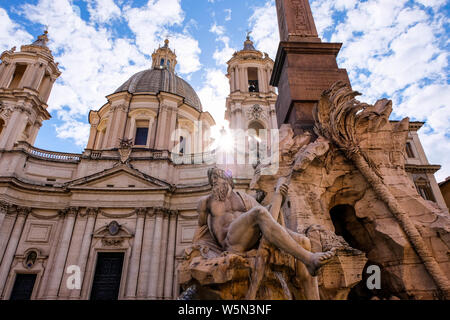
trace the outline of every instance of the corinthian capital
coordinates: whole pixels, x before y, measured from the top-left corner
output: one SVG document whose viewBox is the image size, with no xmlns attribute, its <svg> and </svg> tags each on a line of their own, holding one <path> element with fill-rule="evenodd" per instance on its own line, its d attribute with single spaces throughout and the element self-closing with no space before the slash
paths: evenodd
<svg viewBox="0 0 450 320">
<path fill-rule="evenodd" d="M 16 210 L 18 215 L 21 216 L 26 216 L 31 213 L 32 209 L 28 207 L 17 206 Z"/>
<path fill-rule="evenodd" d="M 138 217 L 145 217 L 146 213 L 147 215 L 148 209 L 149 208 L 136 208 L 135 211 Z"/>
<path fill-rule="evenodd" d="M 89 207 L 90 208 L 86 208 L 85 215 L 89 217 L 89 216 L 93 216 L 95 217 L 99 212 L 99 208 Z"/>
</svg>

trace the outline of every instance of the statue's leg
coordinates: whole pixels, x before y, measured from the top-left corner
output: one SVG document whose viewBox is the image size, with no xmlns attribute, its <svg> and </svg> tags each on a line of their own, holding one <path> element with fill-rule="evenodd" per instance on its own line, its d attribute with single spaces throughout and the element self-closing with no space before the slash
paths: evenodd
<svg viewBox="0 0 450 320">
<path fill-rule="evenodd" d="M 234 220 L 230 225 L 226 240 L 228 245 L 231 249 L 243 252 L 252 248 L 257 241 L 260 231 L 269 242 L 282 250 L 292 255 L 303 262 L 311 275 L 315 275 L 317 271 L 321 266 L 329 261 L 334 255 L 334 251 L 322 253 L 312 253 L 306 250 L 293 239 L 285 228 L 276 222 L 268 210 L 264 207 L 258 206 L 243 214 Z"/>
<path fill-rule="evenodd" d="M 296 268 L 298 277 L 303 287 L 303 291 L 307 300 L 320 300 L 319 290 L 318 283 L 318 278 L 311 276 L 306 267 L 304 263 L 300 261 L 297 261 Z M 311 243 L 309 239 L 305 236 L 294 232 L 288 229 L 288 231 L 292 238 L 306 250 L 311 252 Z"/>
</svg>

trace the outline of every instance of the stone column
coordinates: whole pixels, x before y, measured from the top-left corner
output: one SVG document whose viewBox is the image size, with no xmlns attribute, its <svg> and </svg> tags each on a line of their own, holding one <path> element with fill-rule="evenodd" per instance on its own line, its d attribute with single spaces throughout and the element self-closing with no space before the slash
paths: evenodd
<svg viewBox="0 0 450 320">
<path fill-rule="evenodd" d="M 265 89 L 264 91 L 265 93 L 269 93 L 270 91 L 269 81 L 270 81 L 268 69 L 265 66 L 262 70 L 263 72 Z"/>
<path fill-rule="evenodd" d="M 170 218 L 169 231 L 169 235 L 168 237 L 169 241 L 167 253 L 166 258 L 166 268 L 164 278 L 165 276 L 164 283 L 164 299 L 168 300 L 169 299 L 173 299 L 173 288 L 174 272 L 175 254 L 176 238 L 177 216 L 177 212 L 171 212 Z"/>
<path fill-rule="evenodd" d="M 9 230 L 2 230 L 2 225 L 4 229 L 7 226 L 3 226 L 7 214 L 8 214 L 10 207 L 11 206 L 4 202 L 1 202 L 0 205 L 0 266 L 1 264 L 4 252 L 6 248 L 6 246 L 10 237 L 10 232 L 11 234 L 13 226 L 14 225 L 10 226 Z"/>
<path fill-rule="evenodd" d="M 161 150 L 162 150 L 166 149 L 164 144 L 166 127 L 167 125 L 167 106 L 162 102 L 160 102 L 160 113 L 158 118 L 158 122 L 156 136 L 155 145 L 154 149 Z"/>
<path fill-rule="evenodd" d="M 231 72 L 231 92 L 232 94 L 235 90 L 236 92 L 236 71 L 235 67 L 233 67 L 230 72 Z"/>
<path fill-rule="evenodd" d="M 2 72 L 4 73 L 0 73 L 0 87 L 5 87 L 5 89 L 9 85 L 15 70 L 15 65 L 8 62 L 5 62 L 1 65 L 4 65 Z"/>
<path fill-rule="evenodd" d="M 266 92 L 266 87 L 265 83 L 264 70 L 263 68 L 259 66 L 257 69 L 257 76 L 259 88 L 259 92 Z"/>
<path fill-rule="evenodd" d="M 147 296 L 150 267 L 151 256 L 153 236 L 154 235 L 155 223 L 154 210 L 148 212 L 145 220 L 142 250 L 140 265 L 139 274 L 139 279 L 138 283 L 137 294 L 138 298 L 144 298 Z"/>
<path fill-rule="evenodd" d="M 131 140 L 135 141 L 136 121 L 137 120 L 133 117 L 134 118 L 129 118 L 130 124 L 129 126 L 128 139 L 133 139 Z M 149 134 L 150 136 L 150 133 Z"/>
<path fill-rule="evenodd" d="M 139 273 L 139 267 L 141 254 L 142 244 L 144 229 L 144 222 L 147 211 L 147 208 L 140 208 L 136 210 L 137 217 L 136 228 L 133 244 L 131 257 L 128 271 L 128 275 L 126 287 L 126 298 L 136 298 L 137 294 L 138 277 Z"/>
<path fill-rule="evenodd" d="M 34 74 L 32 80 L 30 84 L 30 87 L 38 91 L 41 84 L 44 80 L 45 72 L 47 66 L 45 64 L 37 62 L 34 70 Z"/>
<path fill-rule="evenodd" d="M 126 120 L 128 108 L 128 106 L 124 104 L 122 104 L 118 106 L 117 105 L 114 111 L 114 115 L 113 119 L 114 123 L 111 125 L 113 126 L 110 136 L 111 134 L 110 141 L 110 147 L 115 148 L 119 146 L 119 140 L 123 138 L 124 131 L 124 127 Z"/>
<path fill-rule="evenodd" d="M 168 132 L 166 131 L 166 142 L 165 142 L 168 147 L 168 149 L 171 153 L 176 144 L 177 142 L 171 141 L 173 132 L 175 132 L 177 123 L 177 118 L 178 112 L 177 107 L 175 107 L 171 106 L 168 113 L 169 117 L 169 122 L 167 126 L 166 130 L 168 129 Z M 192 151 L 192 147 L 190 147 L 191 152 Z M 191 137 L 192 139 L 195 137 Z M 191 141 L 192 144 L 192 140 Z"/>
<path fill-rule="evenodd" d="M 46 104 L 48 100 L 53 86 L 56 80 L 56 78 L 52 76 L 49 82 L 48 81 L 46 85 L 43 89 L 42 87 L 41 98 Z"/>
<path fill-rule="evenodd" d="M 244 73 L 245 69 L 243 67 L 239 67 L 239 82 L 240 92 L 247 92 L 248 88 L 248 83 L 246 86 L 244 78 Z"/>
<path fill-rule="evenodd" d="M 15 107 L 9 120 L 6 124 L 5 128 L 3 129 L 1 142 L 0 144 L 0 148 L 11 149 L 16 141 L 19 134 L 24 130 L 26 123 L 24 112 L 22 112 L 20 108 Z"/>
<path fill-rule="evenodd" d="M 86 266 L 88 258 L 92 240 L 92 236 L 94 231 L 95 223 L 98 212 L 98 208 L 87 208 L 86 211 L 87 220 L 84 232 L 81 246 L 79 254 L 77 261 L 77 266 L 79 266 L 81 273 L 81 285 L 83 282 L 86 270 Z M 81 287 L 78 291 L 78 289 L 72 290 L 71 295 L 70 293 L 70 298 L 79 298 L 81 295 Z"/>
<path fill-rule="evenodd" d="M 161 248 L 161 233 L 162 229 L 164 209 L 158 209 L 155 213 L 156 217 L 155 228 L 153 236 L 153 242 L 151 256 L 150 270 L 148 280 L 148 291 L 147 295 L 149 299 L 156 299 L 157 295 L 158 276 L 160 260 Z"/>
<path fill-rule="evenodd" d="M 106 136 L 105 136 L 103 144 L 103 148 L 108 149 L 113 148 L 114 146 L 113 139 L 112 141 L 115 131 L 116 133 L 117 121 L 117 116 L 118 116 L 116 111 L 118 106 L 111 106 L 110 109 L 110 118 L 106 132 Z"/>
<path fill-rule="evenodd" d="M 9 206 L 7 203 L 1 202 L 0 205 L 0 231 L 3 224 L 4 219 L 8 212 Z M 0 256 L 0 260 L 1 262 L 1 258 Z"/>
<path fill-rule="evenodd" d="M 58 296 L 59 289 L 64 271 L 65 264 L 69 248 L 76 216 L 78 212 L 78 208 L 69 208 L 66 212 L 65 224 L 63 229 L 63 233 L 55 260 L 53 269 L 49 284 L 48 289 L 47 299 L 56 299 Z"/>
<path fill-rule="evenodd" d="M 170 215 L 167 215 L 163 217 L 162 235 L 161 245 L 159 270 L 158 273 L 159 277 L 158 278 L 157 292 L 157 296 L 158 300 L 163 298 L 164 290 L 164 282 L 165 276 L 164 276 L 166 265 L 166 258 L 168 241 L 169 221 Z"/>
<path fill-rule="evenodd" d="M 17 218 L 10 238 L 8 244 L 2 263 L 0 267 L 0 298 L 4 298 L 4 290 L 5 286 L 10 270 L 11 265 L 14 259 L 16 252 L 27 216 L 31 210 L 30 208 L 18 207 L 17 210 Z"/>
<path fill-rule="evenodd" d="M 249 88 L 248 90 L 249 85 L 248 72 L 248 68 L 246 67 L 244 68 L 243 69 L 243 76 L 244 88 L 244 92 L 249 92 Z"/>
<path fill-rule="evenodd" d="M 98 124 L 91 124 L 89 138 L 86 148 L 87 149 L 94 149 L 94 145 L 96 137 Z"/>
<path fill-rule="evenodd" d="M 38 121 L 36 121 L 33 127 L 34 127 L 30 135 L 28 142 L 30 145 L 34 145 L 35 140 L 38 134 L 39 130 L 42 125 L 42 123 Z"/>
</svg>

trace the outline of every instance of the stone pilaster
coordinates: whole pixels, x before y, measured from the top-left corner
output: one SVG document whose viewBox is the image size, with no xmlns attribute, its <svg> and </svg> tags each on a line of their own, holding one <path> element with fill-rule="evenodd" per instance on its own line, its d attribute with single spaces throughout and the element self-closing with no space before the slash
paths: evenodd
<svg viewBox="0 0 450 320">
<path fill-rule="evenodd" d="M 10 238 L 0 268 L 0 292 L 1 298 L 4 298 L 4 290 L 7 278 L 10 272 L 11 265 L 14 259 L 16 252 L 20 239 L 26 219 L 31 210 L 30 208 L 21 207 L 17 207 L 17 218 Z"/>
<path fill-rule="evenodd" d="M 164 292 L 164 281 L 165 277 L 164 275 L 166 267 L 167 259 L 166 259 L 168 240 L 169 227 L 170 211 L 167 211 L 163 217 L 163 223 L 161 232 L 162 236 L 161 239 L 160 260 L 158 274 L 159 274 L 157 288 L 157 299 L 162 299 Z"/>
<path fill-rule="evenodd" d="M 58 297 L 59 289 L 63 275 L 66 260 L 69 248 L 75 222 L 75 220 L 79 210 L 80 209 L 72 207 L 65 210 L 65 220 L 62 237 L 60 243 L 56 256 L 52 273 L 48 287 L 47 299 L 55 299 Z"/>
<path fill-rule="evenodd" d="M 154 231 L 155 231 L 155 224 L 156 220 L 154 210 L 150 210 L 147 214 L 145 219 L 143 241 L 139 273 L 139 278 L 137 292 L 137 296 L 142 299 L 146 298 L 148 289 L 149 274 L 150 270 L 150 264 L 152 251 Z"/>
<path fill-rule="evenodd" d="M 161 246 L 162 236 L 161 232 L 163 224 L 164 209 L 160 208 L 156 209 L 155 216 L 156 214 L 155 230 L 153 234 L 153 242 L 151 255 L 150 270 L 148 280 L 148 290 L 147 297 L 150 299 L 157 299 L 157 292 L 159 272 L 159 266 L 161 258 Z"/>
<path fill-rule="evenodd" d="M 125 298 L 135 298 L 137 295 L 137 290 L 139 271 L 140 260 L 142 248 L 142 244 L 144 231 L 144 227 L 145 217 L 147 213 L 147 208 L 137 208 L 136 211 L 137 218 L 136 227 L 133 244 L 129 267 L 128 272 L 126 291 Z"/>
<path fill-rule="evenodd" d="M 79 266 L 81 273 L 81 285 L 85 277 L 86 267 L 92 240 L 92 237 L 94 230 L 96 218 L 99 212 L 98 208 L 87 208 L 85 214 L 87 218 L 86 224 L 84 232 L 81 246 L 79 254 L 77 261 L 77 266 Z M 70 297 L 71 299 L 75 298 L 79 298 L 81 294 L 81 288 L 77 289 L 71 291 Z"/>
<path fill-rule="evenodd" d="M 173 299 L 173 285 L 175 265 L 176 234 L 177 220 L 178 215 L 176 211 L 171 211 L 170 216 L 169 229 L 169 233 L 168 237 L 169 241 L 168 246 L 166 257 L 166 265 L 164 277 L 165 277 L 164 282 L 164 291 L 163 298 L 167 300 L 169 299 Z"/>
</svg>

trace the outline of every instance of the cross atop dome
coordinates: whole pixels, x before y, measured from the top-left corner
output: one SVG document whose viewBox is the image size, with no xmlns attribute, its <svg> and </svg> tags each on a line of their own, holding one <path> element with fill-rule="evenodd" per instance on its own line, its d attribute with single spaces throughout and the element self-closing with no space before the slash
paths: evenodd
<svg viewBox="0 0 450 320">
<path fill-rule="evenodd" d="M 152 55 L 152 68 L 155 69 L 166 69 L 172 72 L 174 72 L 176 64 L 177 64 L 177 57 L 174 51 L 171 50 L 169 46 L 169 39 L 166 38 L 164 42 L 164 46 L 157 49 L 157 51 L 156 49 Z"/>
</svg>

